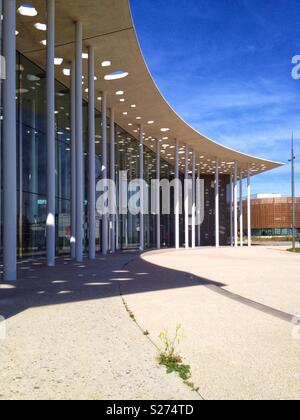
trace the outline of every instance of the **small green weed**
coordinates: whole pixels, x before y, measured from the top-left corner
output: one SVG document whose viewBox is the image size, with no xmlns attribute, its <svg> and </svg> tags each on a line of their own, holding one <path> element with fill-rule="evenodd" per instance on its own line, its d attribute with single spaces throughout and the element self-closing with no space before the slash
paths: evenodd
<svg viewBox="0 0 300 420">
<path fill-rule="evenodd" d="M 191 374 L 191 366 L 184 364 L 182 358 L 177 349 L 181 342 L 184 337 L 182 333 L 182 325 L 178 323 L 176 330 L 174 338 L 170 339 L 166 330 L 162 332 L 159 336 L 159 338 L 162 344 L 162 348 L 159 350 L 159 354 L 157 358 L 160 365 L 166 367 L 167 374 L 176 373 L 184 382 L 188 386 L 194 391 L 198 391 L 190 380 L 192 375 Z"/>
</svg>

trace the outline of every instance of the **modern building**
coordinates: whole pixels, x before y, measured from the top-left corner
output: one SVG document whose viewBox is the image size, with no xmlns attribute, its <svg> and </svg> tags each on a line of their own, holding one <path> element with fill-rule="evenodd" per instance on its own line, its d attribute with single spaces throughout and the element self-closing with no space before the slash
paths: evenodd
<svg viewBox="0 0 300 420">
<path fill-rule="evenodd" d="M 252 224 L 251 229 L 253 237 L 288 237 L 292 236 L 292 198 L 284 197 L 279 194 L 259 194 L 251 198 L 251 212 Z M 295 198 L 296 206 L 296 233 L 300 235 L 300 198 Z M 245 218 L 247 213 L 247 204 L 244 200 L 243 212 Z"/>
<path fill-rule="evenodd" d="M 238 228 L 243 222 L 242 217 L 238 218 L 238 203 L 243 197 L 238 192 L 238 180 L 248 178 L 248 206 L 250 203 L 250 177 L 281 165 L 229 149 L 200 134 L 182 120 L 162 97 L 146 66 L 137 38 L 128 0 L 32 0 L 30 5 L 18 0 L 0 0 L 2 16 L 0 32 L 2 40 L 1 52 L 6 72 L 2 74 L 1 99 L 2 104 L 1 131 L 1 254 L 5 281 L 15 281 L 17 259 L 23 257 L 46 256 L 49 267 L 55 266 L 55 256 L 70 253 L 77 261 L 81 261 L 85 252 L 92 260 L 97 252 L 107 253 L 130 248 L 150 248 L 229 244 L 238 245 Z M 193 185 L 191 222 L 188 213 L 189 204 L 186 191 L 183 202 L 184 213 L 180 214 L 179 183 L 176 183 L 172 195 L 174 202 L 169 215 L 153 214 L 122 214 L 120 206 L 116 215 L 100 217 L 96 210 L 96 185 L 99 180 L 109 178 L 121 186 L 120 171 L 127 171 L 128 180 L 139 178 L 149 181 L 153 179 L 185 180 L 192 179 Z M 196 227 L 195 217 L 196 181 L 199 177 L 204 181 L 203 206 L 205 210 L 203 224 Z M 251 231 L 250 206 L 248 208 L 246 230 Z M 141 203 L 146 198 L 141 192 Z"/>
</svg>

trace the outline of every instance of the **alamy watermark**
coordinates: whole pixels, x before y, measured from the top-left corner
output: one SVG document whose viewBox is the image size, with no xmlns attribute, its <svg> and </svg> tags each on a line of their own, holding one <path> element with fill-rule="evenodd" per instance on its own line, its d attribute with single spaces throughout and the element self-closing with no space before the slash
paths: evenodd
<svg viewBox="0 0 300 420">
<path fill-rule="evenodd" d="M 97 212 L 100 217 L 114 215 L 127 215 L 128 213 L 134 216 L 141 214 L 146 215 L 169 215 L 172 213 L 183 215 L 183 210 L 188 208 L 189 222 L 191 224 L 201 225 L 204 220 L 204 180 L 198 178 L 194 183 L 191 179 L 187 179 L 182 182 L 179 178 L 171 181 L 168 179 L 154 179 L 148 184 L 144 179 L 136 179 L 128 181 L 128 171 L 120 171 L 119 176 L 119 183 L 118 188 L 115 182 L 109 179 L 104 179 L 99 181 L 96 186 L 97 196 L 96 206 Z"/>
<path fill-rule="evenodd" d="M 300 80 L 300 55 L 295 55 L 292 59 L 292 64 L 295 66 L 292 68 L 292 72 L 291 75 L 294 80 Z"/>
</svg>

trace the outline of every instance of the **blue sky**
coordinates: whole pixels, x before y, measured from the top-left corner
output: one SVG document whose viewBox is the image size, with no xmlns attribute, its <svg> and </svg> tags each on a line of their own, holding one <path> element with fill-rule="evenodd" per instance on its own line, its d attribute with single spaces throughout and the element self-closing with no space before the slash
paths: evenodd
<svg viewBox="0 0 300 420">
<path fill-rule="evenodd" d="M 165 97 L 180 115 L 202 133 L 217 141 L 241 151 L 273 160 L 285 162 L 289 159 L 291 131 L 295 131 L 296 145 L 296 152 L 300 153 L 300 80 L 296 81 L 291 78 L 292 57 L 300 53 L 300 0 L 131 0 L 132 11 L 142 49 L 151 72 Z M 260 192 L 290 194 L 290 165 L 283 168 L 253 178 L 253 193 Z M 297 194 L 300 195 L 300 163 L 296 164 Z"/>
</svg>

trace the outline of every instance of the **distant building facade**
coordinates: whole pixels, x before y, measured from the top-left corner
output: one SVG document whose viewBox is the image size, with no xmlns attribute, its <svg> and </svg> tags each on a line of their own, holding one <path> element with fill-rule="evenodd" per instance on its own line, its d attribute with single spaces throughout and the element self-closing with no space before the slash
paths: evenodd
<svg viewBox="0 0 300 420">
<path fill-rule="evenodd" d="M 292 199 L 288 197 L 284 197 L 279 194 L 258 194 L 251 199 L 252 234 L 255 237 L 277 237 L 292 236 Z M 296 198 L 296 231 L 300 236 L 300 198 Z M 243 210 L 244 214 L 246 218 L 246 205 L 245 201 Z"/>
</svg>

